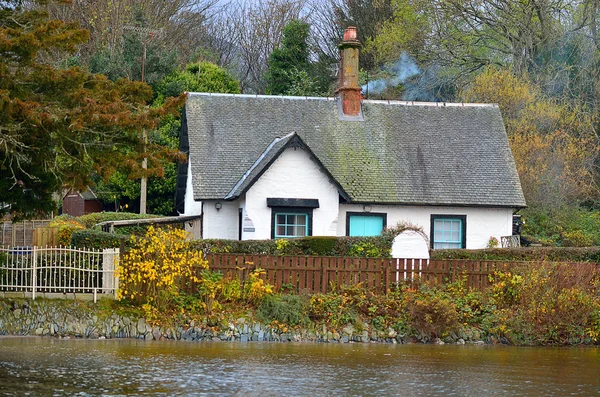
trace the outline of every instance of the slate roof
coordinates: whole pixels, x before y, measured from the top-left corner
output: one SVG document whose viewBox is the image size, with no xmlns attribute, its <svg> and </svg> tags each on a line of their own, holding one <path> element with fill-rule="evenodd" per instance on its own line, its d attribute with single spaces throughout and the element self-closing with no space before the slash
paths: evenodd
<svg viewBox="0 0 600 397">
<path fill-rule="evenodd" d="M 337 183 L 349 202 L 430 205 L 524 207 L 525 201 L 499 109 L 493 105 L 478 105 L 414 103 L 366 100 L 362 102 L 362 121 L 340 120 L 337 99 L 190 93 L 186 102 L 183 132 L 187 130 L 195 200 L 233 199 L 244 193 L 277 156 L 294 135 L 298 136 Z"/>
</svg>

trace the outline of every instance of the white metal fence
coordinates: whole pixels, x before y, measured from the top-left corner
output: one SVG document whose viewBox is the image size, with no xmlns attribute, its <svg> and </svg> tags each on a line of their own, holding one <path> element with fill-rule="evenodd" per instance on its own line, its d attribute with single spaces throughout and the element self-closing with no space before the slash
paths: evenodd
<svg viewBox="0 0 600 397">
<path fill-rule="evenodd" d="M 0 248 L 0 293 L 23 293 L 30 296 L 34 299 L 40 295 L 48 296 L 76 294 L 92 294 L 95 302 L 98 294 L 116 294 L 118 282 L 115 272 L 119 254 L 119 249 L 94 250 L 63 247 L 16 247 Z"/>
</svg>

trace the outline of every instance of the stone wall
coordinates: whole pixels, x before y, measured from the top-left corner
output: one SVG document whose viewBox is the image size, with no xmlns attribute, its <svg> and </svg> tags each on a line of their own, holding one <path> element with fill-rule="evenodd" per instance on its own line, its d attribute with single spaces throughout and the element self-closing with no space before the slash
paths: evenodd
<svg viewBox="0 0 600 397">
<path fill-rule="evenodd" d="M 327 329 L 324 325 L 312 330 L 304 329 L 293 330 L 273 328 L 267 325 L 242 317 L 223 322 L 219 325 L 211 326 L 193 321 L 188 324 L 181 324 L 168 327 L 152 326 L 143 318 L 113 313 L 99 305 L 89 302 L 74 300 L 50 300 L 0 299 L 0 335 L 41 336 L 49 336 L 61 338 L 86 338 L 95 339 L 128 338 L 151 340 L 220 341 L 236 341 L 243 342 L 256 341 L 353 343 L 351 342 L 409 343 L 420 342 L 416 339 L 397 334 L 392 328 L 386 332 L 377 331 L 357 330 L 351 324 L 337 330 Z M 447 342 L 463 344 L 467 341 L 476 341 L 480 335 L 453 335 Z M 445 343 L 439 339 L 436 343 Z M 479 341 L 472 343 L 484 343 Z"/>
</svg>

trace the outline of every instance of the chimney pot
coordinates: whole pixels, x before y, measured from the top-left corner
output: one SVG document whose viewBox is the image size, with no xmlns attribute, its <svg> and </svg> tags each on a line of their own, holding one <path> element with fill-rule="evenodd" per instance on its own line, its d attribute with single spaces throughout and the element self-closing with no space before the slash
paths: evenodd
<svg viewBox="0 0 600 397">
<path fill-rule="evenodd" d="M 352 26 L 350 26 L 345 30 L 344 37 L 343 36 L 344 41 L 350 41 L 357 40 L 357 32 L 356 27 Z"/>
</svg>

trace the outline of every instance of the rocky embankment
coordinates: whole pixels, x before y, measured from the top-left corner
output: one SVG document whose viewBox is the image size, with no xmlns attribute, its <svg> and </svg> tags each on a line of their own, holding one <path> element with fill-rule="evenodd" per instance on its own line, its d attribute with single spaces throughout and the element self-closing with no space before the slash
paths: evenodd
<svg viewBox="0 0 600 397">
<path fill-rule="evenodd" d="M 48 336 L 62 338 L 85 338 L 96 339 L 129 338 L 152 340 L 219 341 L 234 341 L 245 342 L 254 341 L 355 343 L 407 343 L 430 342 L 439 344 L 450 343 L 463 344 L 468 343 L 483 344 L 477 331 L 453 333 L 444 339 L 424 340 L 399 334 L 391 328 L 386 332 L 374 330 L 358 330 L 353 325 L 348 325 L 338 330 L 332 330 L 323 325 L 311 330 L 307 329 L 298 329 L 276 328 L 255 321 L 249 318 L 241 317 L 226 321 L 214 326 L 193 321 L 188 324 L 178 324 L 165 327 L 150 324 L 143 318 L 113 313 L 88 302 L 65 300 L 0 300 L 0 335 L 27 335 Z"/>
</svg>

